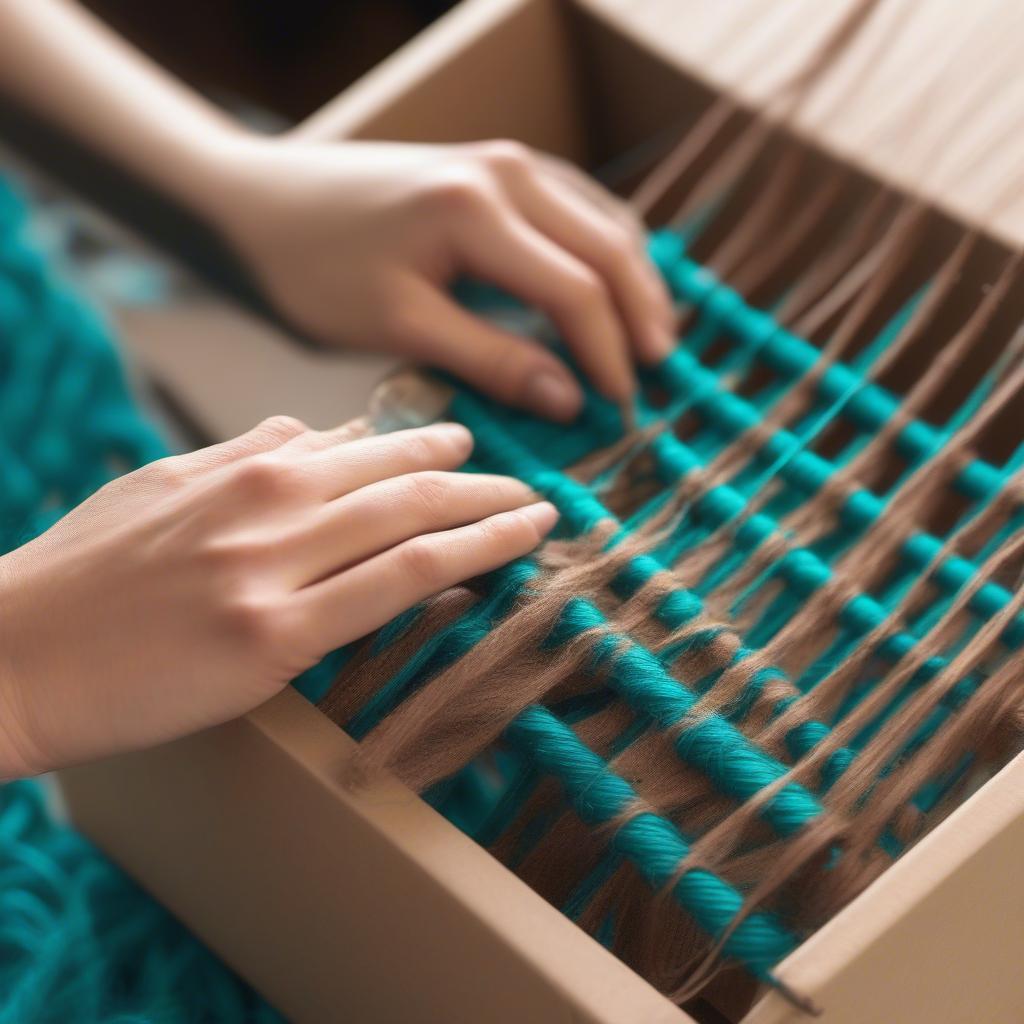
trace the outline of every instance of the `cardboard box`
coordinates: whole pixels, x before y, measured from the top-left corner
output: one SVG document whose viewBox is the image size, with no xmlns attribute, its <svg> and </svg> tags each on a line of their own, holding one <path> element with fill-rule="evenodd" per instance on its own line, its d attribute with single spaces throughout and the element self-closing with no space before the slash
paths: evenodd
<svg viewBox="0 0 1024 1024">
<path fill-rule="evenodd" d="M 682 1024 L 690 1019 L 395 780 L 382 780 L 355 794 L 338 783 L 354 743 L 291 689 L 241 720 L 164 747 L 66 771 L 61 780 L 75 822 L 295 1022 L 558 1024 Z M 449 140 L 502 136 L 518 138 L 594 167 L 706 103 L 712 84 L 654 45 L 633 19 L 656 5 L 592 0 L 471 0 L 314 117 L 301 129 L 310 136 Z M 1024 845 L 1024 758 L 1018 757 L 777 969 L 782 980 L 823 1008 L 827 1024 L 968 1024 L 1010 1024 L 1024 1020 L 1024 891 L 1019 874 Z M 776 992 L 767 992 L 742 1019 L 747 1024 L 797 1022 L 803 1015 Z"/>
</svg>

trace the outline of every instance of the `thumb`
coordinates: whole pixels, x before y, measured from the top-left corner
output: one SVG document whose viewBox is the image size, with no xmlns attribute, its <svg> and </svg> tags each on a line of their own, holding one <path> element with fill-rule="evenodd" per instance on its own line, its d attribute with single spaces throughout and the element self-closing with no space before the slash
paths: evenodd
<svg viewBox="0 0 1024 1024">
<path fill-rule="evenodd" d="M 467 311 L 429 281 L 421 280 L 404 295 L 409 315 L 399 341 L 406 352 L 425 363 L 447 370 L 485 394 L 503 403 L 555 421 L 569 422 L 579 414 L 583 400 L 582 390 L 570 371 L 552 352 L 533 340 L 503 329 Z"/>
</svg>

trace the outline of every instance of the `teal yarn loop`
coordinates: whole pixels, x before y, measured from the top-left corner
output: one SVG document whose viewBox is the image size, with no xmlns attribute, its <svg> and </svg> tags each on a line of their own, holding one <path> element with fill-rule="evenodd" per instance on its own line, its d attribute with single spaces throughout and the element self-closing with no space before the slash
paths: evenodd
<svg viewBox="0 0 1024 1024">
<path fill-rule="evenodd" d="M 562 489 L 550 489 L 550 474 L 537 457 L 498 430 L 482 403 L 466 393 L 458 393 L 449 411 L 472 430 L 477 443 L 476 458 L 496 470 L 520 477 L 555 503 L 567 521 L 566 528 L 573 533 L 586 532 L 599 521 L 613 522 L 609 512 L 579 484 L 571 480 Z M 681 758 L 702 771 L 715 768 L 715 780 L 727 794 L 743 801 L 774 782 L 788 769 L 776 763 L 765 773 L 754 769 L 763 756 L 730 725 L 728 734 L 711 733 L 714 740 L 729 740 L 723 750 L 735 750 L 732 760 L 716 760 L 713 747 L 707 748 L 700 743 L 709 727 L 702 723 L 683 731 L 674 745 Z M 639 711 L 659 717 L 659 700 L 672 702 L 672 717 L 663 725 L 673 725 L 684 717 L 696 702 L 696 697 L 669 674 L 661 661 L 634 645 L 631 649 L 633 661 L 643 661 L 643 670 L 623 676 L 614 664 L 610 669 L 609 682 L 621 690 L 622 697 Z M 794 797 L 788 786 L 768 803 L 764 815 L 781 835 L 790 835 L 821 812 L 814 798 Z M 658 618 L 668 630 L 681 626 L 704 608 L 695 593 L 678 588 L 658 607 Z M 593 605 L 577 600 L 555 628 L 554 638 L 564 640 L 604 623 L 604 618 Z M 655 556 L 633 556 L 616 579 L 617 585 L 638 587 L 668 566 Z M 804 722 L 789 732 L 787 741 L 795 757 L 805 756 L 832 732 L 824 723 Z M 829 756 L 821 771 L 825 785 L 830 787 L 852 763 L 856 752 L 840 747 Z M 739 661 L 755 653 L 747 647 L 736 652 Z M 755 687 L 763 684 L 767 673 L 759 673 L 753 680 Z M 574 616 L 579 620 L 577 629 L 570 625 Z M 773 673 L 784 679 L 782 671 L 774 668 Z M 796 800 L 801 807 L 798 813 L 793 805 Z M 711 721 L 725 722 L 715 715 Z M 598 518 L 595 503 L 602 512 Z"/>
<path fill-rule="evenodd" d="M 892 577 L 871 588 L 845 576 L 841 562 L 870 531 L 886 524 L 895 494 L 911 472 L 942 453 L 952 430 L 902 416 L 900 399 L 873 379 L 881 358 L 908 323 L 928 288 L 918 289 L 848 363 L 827 363 L 819 349 L 788 331 L 689 257 L 682 237 L 663 232 L 651 238 L 652 253 L 675 296 L 691 311 L 691 326 L 674 353 L 644 376 L 644 390 L 635 403 L 636 442 L 625 450 L 618 415 L 590 391 L 578 423 L 555 428 L 490 404 L 457 385 L 448 412 L 475 435 L 473 468 L 516 476 L 559 507 L 558 541 L 594 541 L 614 567 L 587 592 L 564 600 L 540 649 L 555 658 L 562 647 L 573 647 L 573 671 L 594 682 L 629 724 L 598 755 L 577 734 L 589 714 L 537 703 L 516 717 L 505 733 L 527 767 L 477 818 L 480 838 L 492 841 L 516 820 L 515 861 L 537 848 L 552 818 L 523 821 L 541 774 L 555 778 L 576 816 L 610 836 L 607 852 L 560 900 L 577 919 L 624 858 L 657 890 L 676 876 L 692 840 L 662 814 L 641 806 L 636 789 L 611 767 L 618 755 L 652 730 L 668 741 L 664 748 L 708 784 L 709 792 L 741 806 L 757 799 L 757 816 L 782 843 L 826 817 L 831 794 L 888 719 L 941 676 L 933 704 L 878 775 L 879 782 L 934 736 L 986 682 L 981 671 L 948 680 L 955 644 L 924 656 L 922 641 L 942 611 L 963 597 L 969 632 L 1004 611 L 1013 595 L 995 579 L 980 579 L 985 549 L 968 558 L 947 538 L 916 524 L 894 536 Z M 479 600 L 396 667 L 346 727 L 363 737 L 397 706 L 482 642 L 509 613 L 545 590 L 544 560 L 526 558 L 481 580 Z M 781 911 L 762 919 L 757 908 L 732 932 L 744 894 L 712 870 L 682 872 L 673 895 L 711 940 L 729 936 L 724 950 L 774 985 L 771 968 L 796 940 Z M 761 650 L 812 601 L 829 612 L 819 647 L 791 673 L 763 661 Z M 961 522 L 1004 504 L 1013 458 L 1004 468 L 970 457 L 952 467 L 951 489 L 968 501 Z M 894 422 L 891 443 L 905 467 L 880 493 L 836 475 Z M 825 703 L 817 721 L 797 703 L 853 653 L 871 656 L 836 712 Z M 908 801 L 907 809 L 927 813 L 963 778 L 967 759 L 935 773 Z M 905 677 L 840 744 L 835 726 L 893 669 Z M 790 513 L 820 500 L 831 534 L 798 541 L 785 524 Z M 656 650 L 614 626 L 621 607 L 628 622 L 647 614 L 667 634 Z M 671 502 L 672 516 L 640 554 L 615 551 Z M 909 614 L 899 603 L 917 577 L 926 576 L 935 594 L 924 614 Z M 692 580 L 683 572 L 688 555 L 714 537 L 716 562 Z M 764 749 L 751 737 L 786 714 L 784 753 Z M 999 640 L 1007 652 L 1024 642 L 1024 615 L 1007 619 Z M 415 613 L 373 640 L 374 655 L 384 654 L 417 618 Z M 887 825 L 871 841 L 890 858 L 907 845 Z M 965 424 L 992 382 L 976 386 L 949 424 Z M 727 672 L 737 694 L 718 706 L 703 701 Z M 594 929 L 599 941 L 615 940 L 614 909 Z M 650 609 L 628 607 L 654 581 L 659 597 Z M 683 655 L 713 667 L 699 678 L 684 676 Z M 768 418 L 799 387 L 799 412 Z M 819 444 L 835 424 L 848 436 L 836 450 Z M 634 473 L 639 497 L 615 489 Z M 826 860 L 833 866 L 845 855 L 837 847 Z M 713 474 L 724 454 L 730 470 Z M 595 701 L 590 715 L 610 705 Z"/>
<path fill-rule="evenodd" d="M 686 864 L 697 840 L 666 812 L 643 804 L 641 781 L 622 777 L 611 767 L 616 757 L 652 729 L 668 737 L 671 756 L 706 780 L 712 793 L 739 806 L 760 796 L 758 828 L 784 843 L 827 814 L 829 791 L 854 763 L 889 713 L 949 666 L 949 650 L 923 660 L 902 693 L 850 743 L 831 752 L 812 783 L 787 781 L 794 763 L 832 740 L 834 727 L 876 681 L 868 678 L 832 718 L 797 721 L 771 754 L 743 731 L 780 683 L 792 694 L 765 712 L 774 722 L 867 635 L 889 622 L 907 580 L 926 573 L 936 597 L 921 619 L 895 622 L 874 653 L 888 665 L 915 658 L 928 622 L 971 586 L 966 612 L 976 625 L 1003 611 L 1013 595 L 994 579 L 976 585 L 981 560 L 947 551 L 946 539 L 916 527 L 900 539 L 896 579 L 837 601 L 836 638 L 801 676 L 752 659 L 797 611 L 835 586 L 837 559 L 889 513 L 891 496 L 855 486 L 836 498 L 836 536 L 801 546 L 788 545 L 784 520 L 789 511 L 831 489 L 838 468 L 900 413 L 900 400 L 872 379 L 872 364 L 918 300 L 914 296 L 852 362 L 821 367 L 819 350 L 758 310 L 688 256 L 682 238 L 661 233 L 651 249 L 675 295 L 693 310 L 693 327 L 674 354 L 647 375 L 634 414 L 643 439 L 593 483 L 574 478 L 569 467 L 620 440 L 620 412 L 590 391 L 578 423 L 556 427 L 495 406 L 458 387 L 449 414 L 468 425 L 477 439 L 473 467 L 514 474 L 554 502 L 562 513 L 559 540 L 606 536 L 609 555 L 741 438 L 757 437 L 744 464 L 710 487 L 698 486 L 666 536 L 645 553 L 622 559 L 604 594 L 571 596 L 560 608 L 544 648 L 552 654 L 585 634 L 589 642 L 585 672 L 601 682 L 600 700 L 529 706 L 505 730 L 510 748 L 438 787 L 437 802 L 450 817 L 487 840 L 522 809 L 544 776 L 556 781 L 576 817 L 609 835 L 607 857 L 567 900 L 577 917 L 615 866 L 628 860 L 655 891 L 665 887 L 706 936 L 760 979 L 775 984 L 772 969 L 803 937 L 782 910 L 746 906 L 747 893 L 716 870 Z M 21 782 L 0 791 L 0 1022 L 272 1021 L 274 1012 L 74 832 L 51 819 L 37 785 Z M 116 474 L 165 454 L 165 444 L 135 407 L 104 323 L 51 278 L 44 258 L 24 239 L 21 201 L 0 188 L 0 538 L 4 551 L 34 536 Z M 544 587 L 543 562 L 526 557 L 473 584 L 481 599 L 393 668 L 346 726 L 354 736 L 365 737 L 402 702 L 482 642 L 510 613 Z M 701 542 L 728 533 L 731 550 L 693 587 L 670 586 L 652 612 L 658 626 L 683 638 L 657 651 L 615 629 L 611 609 L 629 603 L 656 578 L 660 585 Z M 708 614 L 715 597 L 754 556 L 779 549 L 735 606 L 769 591 L 752 625 L 741 630 Z M 973 458 L 957 468 L 952 487 L 975 507 L 1004 499 L 1007 471 Z M 912 753 L 968 702 L 985 677 L 975 672 L 950 687 L 901 753 Z M 948 443 L 948 431 L 911 419 L 897 432 L 895 446 L 909 467 L 924 464 Z M 681 656 L 711 649 L 728 629 L 741 640 L 727 664 L 700 678 L 675 678 Z M 614 700 L 630 720 L 599 755 L 575 731 Z M 807 412 L 783 429 L 763 429 L 774 403 L 803 380 L 812 394 Z M 612 513 L 609 495 L 629 464 L 650 475 L 651 497 Z M 743 672 L 743 692 L 728 707 L 706 714 L 700 703 L 724 671 Z M 966 770 L 962 762 L 937 773 L 913 800 L 919 810 L 936 806 Z M 354 648 L 335 652 L 301 681 L 314 699 L 352 656 Z M 414 608 L 368 641 L 375 657 L 399 641 L 424 610 Z M 816 445 L 828 426 L 840 422 L 856 436 L 840 453 L 826 457 Z M 1001 636 L 1008 650 L 1024 643 L 1024 617 L 1016 617 Z M 495 776 L 508 771 L 511 781 L 485 815 Z M 543 832 L 543 821 L 519 843 L 522 856 Z M 878 845 L 895 856 L 901 847 L 888 833 Z M 754 387 L 753 369 L 766 370 L 769 383 Z M 670 429 L 686 417 L 693 430 Z"/>
<path fill-rule="evenodd" d="M 680 727 L 673 744 L 682 761 L 708 777 L 721 792 L 743 803 L 782 778 L 788 769 L 767 755 L 725 719 L 716 714 L 706 714 L 688 723 L 686 719 L 696 706 L 698 697 L 668 673 L 661 661 L 638 644 L 628 643 L 623 649 L 620 636 L 605 631 L 592 650 L 596 669 L 599 665 L 608 682 L 626 702 L 668 732 Z M 761 811 L 764 817 L 781 836 L 793 835 L 822 812 L 821 804 L 801 786 L 791 783 L 776 792 Z M 593 604 L 577 597 L 568 601 L 554 630 L 560 641 L 593 630 L 606 630 L 608 621 Z"/>
</svg>

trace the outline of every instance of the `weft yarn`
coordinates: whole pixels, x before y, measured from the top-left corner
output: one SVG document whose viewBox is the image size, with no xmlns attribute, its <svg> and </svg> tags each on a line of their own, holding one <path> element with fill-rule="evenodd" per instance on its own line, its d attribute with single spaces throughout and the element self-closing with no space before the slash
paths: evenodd
<svg viewBox="0 0 1024 1024">
<path fill-rule="evenodd" d="M 646 377 L 628 429 L 618 410 L 591 392 L 578 424 L 560 428 L 490 405 L 458 385 L 446 414 L 470 427 L 477 443 L 470 469 L 514 474 L 559 507 L 561 527 L 537 554 L 430 601 L 346 652 L 334 687 L 311 696 L 362 744 L 357 774 L 390 768 L 663 990 L 683 1000 L 701 989 L 717 964 L 738 963 L 761 982 L 774 983 L 773 967 L 1020 748 L 1024 700 L 1011 683 L 1024 634 L 1023 595 L 1009 584 L 1024 562 L 1021 448 L 999 463 L 983 454 L 1001 412 L 1021 396 L 1024 370 L 1018 358 L 984 369 L 946 423 L 913 416 L 952 359 L 925 374 L 907 397 L 878 380 L 919 327 L 930 291 L 911 288 L 850 359 L 799 336 L 747 301 L 688 253 L 685 232 L 664 231 L 652 239 L 652 251 L 687 320 L 680 347 Z M 934 511 L 942 502 L 959 511 L 940 526 Z M 974 327 L 941 344 L 964 348 Z"/>
</svg>

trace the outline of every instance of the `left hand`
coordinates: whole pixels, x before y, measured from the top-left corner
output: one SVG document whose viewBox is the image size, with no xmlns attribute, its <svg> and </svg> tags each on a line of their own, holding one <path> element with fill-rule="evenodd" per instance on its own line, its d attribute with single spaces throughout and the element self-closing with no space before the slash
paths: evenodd
<svg viewBox="0 0 1024 1024">
<path fill-rule="evenodd" d="M 463 309 L 448 295 L 447 286 L 462 272 L 497 285 L 550 315 L 580 367 L 602 395 L 621 403 L 636 390 L 634 362 L 654 363 L 671 351 L 673 315 L 667 292 L 645 253 L 642 227 L 623 204 L 569 164 L 507 141 L 445 146 L 358 142 L 332 144 L 251 136 L 236 140 L 226 151 L 220 190 L 214 195 L 213 220 L 244 258 L 279 311 L 308 336 L 323 342 L 386 351 L 444 368 L 500 401 L 561 421 L 574 419 L 583 401 L 579 386 L 562 362 L 541 344 L 505 330 Z"/>
<path fill-rule="evenodd" d="M 531 552 L 554 525 L 558 512 L 518 480 L 483 473 L 453 473 L 470 455 L 473 440 L 466 428 L 451 423 L 352 440 L 350 425 L 319 433 L 288 417 L 274 417 L 231 441 L 149 464 L 104 486 L 38 538 L 0 558 L 0 782 L 167 741 L 231 719 L 268 700 L 328 651 L 367 634 L 426 597 Z"/>
</svg>

